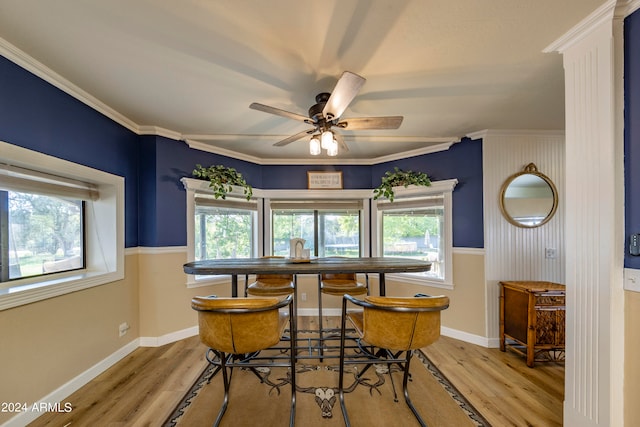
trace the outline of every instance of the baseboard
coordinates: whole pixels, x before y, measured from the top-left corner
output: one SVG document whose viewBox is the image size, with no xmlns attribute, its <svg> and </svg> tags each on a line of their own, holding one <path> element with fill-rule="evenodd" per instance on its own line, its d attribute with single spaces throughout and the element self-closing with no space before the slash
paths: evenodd
<svg viewBox="0 0 640 427">
<path fill-rule="evenodd" d="M 445 327 L 441 327 L 441 334 L 445 336 L 469 343 L 478 345 L 483 347 L 490 348 L 495 348 L 499 347 L 499 339 L 494 339 L 476 335 L 461 331 Z"/>
<path fill-rule="evenodd" d="M 297 310 L 298 316 L 318 317 L 318 307 L 315 308 L 298 308 Z M 343 314 L 341 308 L 323 308 L 323 312 L 324 316 L 332 316 L 339 317 Z"/>
<path fill-rule="evenodd" d="M 499 347 L 499 339 L 494 339 L 476 335 L 446 327 L 441 327 L 441 334 L 455 339 L 488 348 L 495 348 Z M 298 308 L 298 312 L 299 316 L 317 316 L 318 312 L 317 308 Z M 330 309 L 323 309 L 324 316 L 341 316 L 341 309 L 337 308 Z M 197 334 L 197 327 L 196 332 Z"/>
<path fill-rule="evenodd" d="M 140 347 L 156 347 L 164 345 L 187 338 L 197 335 L 199 334 L 198 326 L 195 326 L 188 328 L 157 337 L 140 337 Z"/>
<path fill-rule="evenodd" d="M 28 411 L 20 413 L 3 424 L 1 427 L 22 427 L 33 421 L 40 416 L 44 414 L 44 411 L 32 410 L 35 404 L 35 408 L 42 406 L 54 407 L 76 391 L 128 355 L 140 346 L 139 339 L 135 339 L 104 359 L 41 399 L 36 402 L 31 403 Z"/>
</svg>

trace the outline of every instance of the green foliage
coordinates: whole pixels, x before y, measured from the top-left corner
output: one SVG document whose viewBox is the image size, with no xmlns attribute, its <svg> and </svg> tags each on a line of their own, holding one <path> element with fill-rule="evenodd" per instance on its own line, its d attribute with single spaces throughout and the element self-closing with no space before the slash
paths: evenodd
<svg viewBox="0 0 640 427">
<path fill-rule="evenodd" d="M 252 234 L 252 217 L 249 212 L 229 211 L 216 211 L 216 212 L 196 214 L 195 229 L 195 239 L 196 259 L 200 260 L 205 259 L 246 258 L 251 257 Z"/>
<path fill-rule="evenodd" d="M 9 209 L 11 221 L 11 237 L 16 250 L 27 250 L 35 254 L 48 254 L 52 257 L 60 250 L 64 257 L 73 256 L 74 248 L 80 247 L 82 243 L 81 216 L 81 201 L 70 201 L 54 197 L 18 192 L 9 192 Z"/>
<path fill-rule="evenodd" d="M 246 182 L 241 173 L 237 172 L 234 168 L 230 168 L 222 165 L 213 165 L 205 168 L 198 163 L 192 173 L 193 177 L 210 181 L 210 186 L 214 192 L 214 197 L 219 198 L 226 199 L 226 194 L 231 192 L 234 186 L 242 186 L 244 194 L 247 200 L 250 200 L 252 196 L 252 187 Z"/>
<path fill-rule="evenodd" d="M 404 186 L 406 189 L 409 185 L 426 186 L 430 186 L 431 182 L 427 174 L 420 172 L 404 171 L 395 166 L 393 173 L 392 171 L 387 171 L 381 180 L 381 184 L 376 188 L 374 190 L 374 199 L 384 197 L 393 202 L 395 194 L 394 195 L 393 187 Z"/>
<path fill-rule="evenodd" d="M 394 243 L 409 238 L 424 238 L 426 232 L 432 235 L 440 235 L 440 219 L 438 216 L 425 214 L 423 215 L 384 215 L 384 235 L 385 243 Z"/>
</svg>

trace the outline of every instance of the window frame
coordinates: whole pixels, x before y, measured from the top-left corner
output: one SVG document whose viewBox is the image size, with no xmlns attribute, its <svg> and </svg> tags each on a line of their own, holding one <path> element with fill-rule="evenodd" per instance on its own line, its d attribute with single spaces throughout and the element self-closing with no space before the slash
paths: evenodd
<svg viewBox="0 0 640 427">
<path fill-rule="evenodd" d="M 369 202 L 372 197 L 372 190 L 267 190 L 263 190 L 257 193 L 263 197 L 264 205 L 264 216 L 268 219 L 260 223 L 264 225 L 264 245 L 262 248 L 264 255 L 271 255 L 271 244 L 273 237 L 273 233 L 271 221 L 272 213 L 271 202 L 278 200 L 288 200 L 292 201 L 317 200 L 327 201 L 336 200 L 356 200 L 361 201 L 362 207 L 361 218 L 360 241 L 361 253 L 363 257 L 371 256 L 370 251 L 369 239 L 370 221 L 370 204 Z"/>
<path fill-rule="evenodd" d="M 453 244 L 452 239 L 453 235 L 452 218 L 452 193 L 457 183 L 457 179 L 432 182 L 428 187 L 419 186 L 399 187 L 394 188 L 394 200 L 399 202 L 407 198 L 418 199 L 439 196 L 443 196 L 444 222 L 442 236 L 445 240 L 444 247 L 444 279 L 441 280 L 422 276 L 418 273 L 402 273 L 386 274 L 387 279 L 398 280 L 409 283 L 449 289 L 453 289 Z M 383 210 L 379 209 L 379 205 L 383 204 L 392 203 L 385 199 L 372 200 L 372 226 L 371 230 L 372 238 L 371 250 L 374 257 L 382 256 L 382 218 Z"/>
<path fill-rule="evenodd" d="M 181 179 L 186 192 L 187 238 L 187 258 L 190 262 L 195 260 L 195 223 L 196 199 L 198 195 L 213 195 L 214 193 L 210 186 L 208 181 L 186 177 Z M 262 223 L 263 201 L 261 197 L 256 197 L 261 192 L 255 189 L 252 201 L 256 202 L 256 213 L 253 232 L 253 240 L 257 244 L 252 248 L 252 257 L 260 256 L 260 249 L 263 244 L 263 234 L 260 232 Z M 217 284 L 229 282 L 229 275 L 223 275 L 201 276 L 187 274 L 187 279 L 186 284 L 187 288 L 194 288 L 207 286 Z M 243 188 L 234 186 L 232 191 L 226 195 L 226 199 L 217 199 L 215 204 L 220 204 L 222 208 L 227 200 L 230 205 L 238 201 L 246 201 L 246 197 L 243 192 Z"/>
<path fill-rule="evenodd" d="M 85 221 L 85 234 L 86 266 L 82 269 L 16 279 L 0 284 L 0 310 L 7 309 L 124 279 L 125 236 L 124 221 L 124 178 L 119 176 L 34 151 L 5 142 L 0 141 L 0 162 L 10 165 L 24 168 L 69 179 L 82 181 L 92 184 L 100 195 L 97 199 L 86 202 Z"/>
</svg>

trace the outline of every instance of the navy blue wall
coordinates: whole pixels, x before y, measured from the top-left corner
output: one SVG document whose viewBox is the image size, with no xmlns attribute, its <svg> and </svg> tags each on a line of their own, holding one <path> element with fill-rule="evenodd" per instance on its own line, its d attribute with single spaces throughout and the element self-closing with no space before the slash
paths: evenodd
<svg viewBox="0 0 640 427">
<path fill-rule="evenodd" d="M 155 220 L 141 225 L 140 246 L 176 246 L 186 245 L 185 191 L 179 179 L 189 175 L 197 162 L 203 165 L 220 164 L 236 168 L 252 186 L 264 189 L 307 189 L 307 171 L 320 170 L 339 170 L 343 172 L 343 183 L 345 189 L 365 189 L 377 186 L 385 172 L 396 166 L 406 170 L 426 171 L 432 180 L 441 180 L 457 178 L 459 182 L 453 193 L 453 246 L 483 248 L 482 146 L 480 141 L 465 140 L 452 146 L 448 151 L 420 156 L 372 166 L 347 165 L 333 166 L 301 165 L 258 165 L 240 160 L 190 149 L 183 143 L 160 137 L 144 137 L 142 151 L 146 157 L 155 159 L 155 164 L 141 167 L 141 183 L 140 214 L 142 218 L 150 218 L 155 216 Z M 142 185 L 149 188 L 142 191 Z"/>
<path fill-rule="evenodd" d="M 137 221 L 139 137 L 132 132 L 51 85 L 0 56 L 0 140 L 19 146 L 121 176 L 125 177 L 126 228 L 125 243 L 128 248 L 138 246 L 138 236 Z"/>
<path fill-rule="evenodd" d="M 383 173 L 396 167 L 426 172 L 434 180 L 457 178 L 459 182 L 453 194 L 453 245 L 459 247 L 483 247 L 482 190 L 482 160 L 481 143 L 467 140 L 454 145 L 450 150 L 372 166 L 257 165 L 249 162 L 191 149 L 185 143 L 157 136 L 139 136 L 0 56 L 0 140 L 125 177 L 126 219 L 126 247 L 186 246 L 186 193 L 180 181 L 181 177 L 189 177 L 195 165 L 223 164 L 237 169 L 253 187 L 267 189 L 307 189 L 307 170 L 341 170 L 345 189 L 373 188 L 378 185 Z"/>
<path fill-rule="evenodd" d="M 625 39 L 624 44 L 625 56 L 625 156 L 625 234 L 626 238 L 625 245 L 626 251 L 624 267 L 640 269 L 640 257 L 630 255 L 628 249 L 629 236 L 633 233 L 640 233 L 640 103 L 640 10 L 625 19 Z"/>
<path fill-rule="evenodd" d="M 447 151 L 409 158 L 381 164 L 373 166 L 371 188 L 378 186 L 381 178 L 387 170 L 391 170 L 395 167 L 405 170 L 412 170 L 427 173 L 432 181 L 437 181 L 456 178 L 458 182 L 453 193 L 453 247 L 484 248 L 483 216 L 482 142 L 464 139 L 459 143 L 455 144 Z"/>
<path fill-rule="evenodd" d="M 142 179 L 150 188 L 150 194 L 141 197 L 141 218 L 154 217 L 154 223 L 147 226 L 145 232 L 140 235 L 140 246 L 186 246 L 186 192 L 180 180 L 183 176 L 190 177 L 196 164 L 207 166 L 215 164 L 222 164 L 228 167 L 232 167 L 240 172 L 248 183 L 254 187 L 262 188 L 261 166 L 252 163 L 228 157 L 191 149 L 184 143 L 161 137 L 147 137 L 142 151 L 146 157 L 147 150 L 153 150 L 155 156 L 150 156 L 149 162 L 153 160 L 154 164 L 149 168 L 154 170 Z"/>
</svg>

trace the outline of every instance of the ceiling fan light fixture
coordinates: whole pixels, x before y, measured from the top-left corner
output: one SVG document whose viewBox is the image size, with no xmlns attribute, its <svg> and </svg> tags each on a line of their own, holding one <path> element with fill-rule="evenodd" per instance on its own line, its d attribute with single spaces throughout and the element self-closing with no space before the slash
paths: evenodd
<svg viewBox="0 0 640 427">
<path fill-rule="evenodd" d="M 338 144 L 334 139 L 327 150 L 327 155 L 330 156 L 337 156 L 338 152 Z"/>
<path fill-rule="evenodd" d="M 321 145 L 322 149 L 324 149 L 329 150 L 329 149 L 333 143 L 334 139 L 334 135 L 333 134 L 330 130 L 327 130 L 322 133 L 321 138 Z"/>
<path fill-rule="evenodd" d="M 310 143 L 310 154 L 315 156 L 321 154 L 321 144 L 317 134 L 315 135 L 311 138 Z"/>
</svg>

